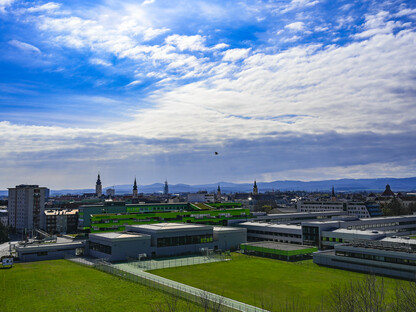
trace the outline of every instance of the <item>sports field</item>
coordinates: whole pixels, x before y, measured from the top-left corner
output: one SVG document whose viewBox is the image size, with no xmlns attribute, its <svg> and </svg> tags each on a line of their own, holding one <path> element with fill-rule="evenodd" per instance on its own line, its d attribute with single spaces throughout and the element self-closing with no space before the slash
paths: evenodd
<svg viewBox="0 0 416 312">
<path fill-rule="evenodd" d="M 333 283 L 346 283 L 352 280 L 363 279 L 364 274 L 318 266 L 310 260 L 292 263 L 271 259 L 247 256 L 233 253 L 233 261 L 211 263 L 200 265 L 172 268 L 150 271 L 154 274 L 212 292 L 253 305 L 274 309 L 279 309 L 285 304 L 295 304 L 304 306 L 312 310 L 328 300 L 327 294 Z M 394 286 L 396 280 L 384 278 L 386 287 L 391 290 Z"/>
<path fill-rule="evenodd" d="M 159 311 L 158 306 L 174 302 L 173 298 L 164 293 L 124 280 L 103 272 L 64 260 L 47 261 L 15 264 L 12 269 L 0 269 L 0 312 L 13 311 L 40 311 L 44 312 L 77 311 Z M 178 311 L 200 311 L 199 307 L 181 300 L 177 300 Z"/>
</svg>

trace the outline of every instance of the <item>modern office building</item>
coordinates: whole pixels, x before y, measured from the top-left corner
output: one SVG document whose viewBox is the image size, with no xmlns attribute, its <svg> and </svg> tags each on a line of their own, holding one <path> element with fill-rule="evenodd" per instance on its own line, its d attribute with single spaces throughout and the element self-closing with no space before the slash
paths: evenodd
<svg viewBox="0 0 416 312">
<path fill-rule="evenodd" d="M 44 214 L 45 206 L 45 201 L 49 196 L 49 190 L 45 187 L 40 187 L 37 185 L 22 185 L 24 184 L 16 186 L 15 188 L 9 188 L 8 197 L 9 225 L 17 231 L 20 232 L 44 228 L 45 222 Z"/>
<path fill-rule="evenodd" d="M 197 210 L 199 209 L 190 204 L 186 203 L 164 204 L 127 204 L 124 202 L 113 201 L 109 200 L 99 204 L 87 205 L 83 205 L 79 207 L 79 217 L 78 230 L 83 231 L 89 231 L 91 226 L 91 215 L 100 215 L 125 213 L 144 213 L 159 212 L 180 211 L 184 210 L 188 211 Z"/>
<path fill-rule="evenodd" d="M 140 212 L 104 214 L 99 214 L 91 215 L 90 232 L 100 232 L 107 231 L 111 232 L 116 231 L 124 231 L 128 225 L 141 224 L 164 223 L 170 222 L 177 223 L 177 222 L 214 225 L 219 225 L 223 226 L 246 221 L 251 217 L 249 209 L 225 209 L 223 210 L 201 210 L 189 211 L 185 210 L 181 211 L 159 212 Z"/>
<path fill-rule="evenodd" d="M 279 224 L 256 222 L 246 222 L 238 224 L 238 227 L 241 227 L 247 229 L 247 239 L 249 242 L 264 241 L 271 241 L 284 243 L 297 244 L 302 244 L 302 228 L 300 225 L 286 224 Z"/>
<path fill-rule="evenodd" d="M 380 241 L 357 240 L 351 243 L 336 245 L 333 250 L 321 251 L 313 254 L 313 259 L 314 263 L 321 265 L 349 270 L 407 279 L 414 281 L 416 276 L 416 240 L 410 240 L 405 243 Z"/>
<path fill-rule="evenodd" d="M 110 261 L 122 261 L 130 257 L 136 258 L 140 255 L 147 258 L 152 258 L 183 255 L 186 254 L 197 254 L 201 252 L 201 249 L 218 249 L 227 245 L 228 249 L 236 248 L 242 243 L 246 243 L 246 233 L 244 229 L 230 229 L 224 230 L 212 226 L 196 224 L 170 223 L 158 223 L 156 224 L 150 224 L 126 226 L 126 232 L 118 232 L 90 234 L 89 241 L 89 254 L 95 257 L 104 258 Z"/>
</svg>

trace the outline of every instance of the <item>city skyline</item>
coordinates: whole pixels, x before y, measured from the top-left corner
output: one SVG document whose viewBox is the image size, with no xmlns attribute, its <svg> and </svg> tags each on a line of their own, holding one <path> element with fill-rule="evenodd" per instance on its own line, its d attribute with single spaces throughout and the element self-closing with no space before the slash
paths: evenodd
<svg viewBox="0 0 416 312">
<path fill-rule="evenodd" d="M 42 185 L 54 189 L 91 187 L 98 171 L 113 184 L 127 184 L 136 176 L 139 184 L 150 184 L 167 180 L 171 183 L 203 184 L 220 181 L 241 182 L 287 180 L 305 181 L 348 178 L 416 177 L 416 123 L 415 82 L 416 4 L 411 1 L 373 1 L 365 2 L 302 0 L 267 2 L 251 1 L 240 3 L 217 1 L 107 1 L 27 1 L 1 0 L 0 5 L 0 107 L 0 138 L 3 143 L 0 153 L 0 190 L 24 183 Z"/>
</svg>

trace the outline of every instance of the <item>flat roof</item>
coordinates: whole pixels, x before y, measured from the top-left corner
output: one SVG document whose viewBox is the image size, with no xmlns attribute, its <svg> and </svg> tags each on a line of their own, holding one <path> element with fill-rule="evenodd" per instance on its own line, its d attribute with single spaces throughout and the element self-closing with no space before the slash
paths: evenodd
<svg viewBox="0 0 416 312">
<path fill-rule="evenodd" d="M 263 227 L 276 228 L 293 229 L 297 230 L 301 229 L 301 225 L 283 224 L 270 223 L 260 222 L 242 222 L 244 223 L 239 223 L 240 226 L 254 226 Z"/>
<path fill-rule="evenodd" d="M 216 232 L 232 232 L 245 230 L 246 229 L 239 227 L 241 228 L 236 227 L 220 226 L 214 226 L 213 229 Z"/>
<path fill-rule="evenodd" d="M 354 229 L 341 228 L 330 231 L 324 231 L 322 232 L 340 233 L 345 234 L 370 235 L 376 236 L 385 235 L 382 231 L 368 229 L 364 230 Z"/>
<path fill-rule="evenodd" d="M 263 242 L 259 242 L 245 243 L 241 245 L 253 246 L 270 249 L 281 250 L 287 251 L 302 250 L 307 249 L 314 248 L 314 246 L 310 246 L 293 244 L 284 243 L 269 241 L 261 241 Z"/>
<path fill-rule="evenodd" d="M 180 223 L 156 223 L 152 224 L 147 224 L 129 225 L 129 227 L 139 229 L 147 229 L 157 231 L 169 230 L 190 229 L 194 229 L 209 228 L 209 226 L 196 224 Z"/>
<path fill-rule="evenodd" d="M 147 237 L 148 235 L 132 232 L 109 232 L 107 233 L 98 233 L 90 234 L 90 236 L 102 238 L 111 239 L 121 239 L 132 238 Z"/>
</svg>

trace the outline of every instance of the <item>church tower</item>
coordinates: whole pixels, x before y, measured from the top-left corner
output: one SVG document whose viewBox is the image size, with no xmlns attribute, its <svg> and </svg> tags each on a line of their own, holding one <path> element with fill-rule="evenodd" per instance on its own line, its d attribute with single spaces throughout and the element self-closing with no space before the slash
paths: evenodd
<svg viewBox="0 0 416 312">
<path fill-rule="evenodd" d="M 256 179 L 254 182 L 253 189 L 253 195 L 258 195 L 258 188 L 256 183 Z"/>
<path fill-rule="evenodd" d="M 137 199 L 138 197 L 138 191 L 136 179 L 135 177 L 133 188 L 133 192 L 132 197 L 133 199 Z"/>
<path fill-rule="evenodd" d="M 168 195 L 169 193 L 169 191 L 167 179 L 165 180 L 164 191 L 164 195 Z"/>
<path fill-rule="evenodd" d="M 332 190 L 331 199 L 334 203 L 336 200 L 335 191 L 334 190 L 334 186 L 332 186 Z"/>
<path fill-rule="evenodd" d="M 217 201 L 221 202 L 221 192 L 220 185 L 218 185 L 217 192 Z"/>
<path fill-rule="evenodd" d="M 102 195 L 102 186 L 100 178 L 100 174 L 98 172 L 98 176 L 96 184 L 96 195 L 97 197 L 101 197 Z"/>
</svg>

